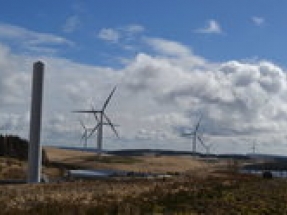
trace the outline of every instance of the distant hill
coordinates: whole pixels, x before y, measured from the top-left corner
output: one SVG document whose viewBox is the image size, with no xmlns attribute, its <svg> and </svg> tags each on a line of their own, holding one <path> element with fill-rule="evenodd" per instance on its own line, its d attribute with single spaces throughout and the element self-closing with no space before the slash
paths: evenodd
<svg viewBox="0 0 287 215">
<path fill-rule="evenodd" d="M 104 153 L 109 154 L 121 156 L 134 156 L 153 155 L 158 156 L 162 155 L 171 156 L 190 156 L 207 157 L 231 159 L 250 159 L 250 156 L 242 154 L 207 154 L 198 152 L 194 153 L 190 151 L 167 150 L 161 149 L 120 149 L 118 150 L 109 150 L 103 151 Z M 97 149 L 93 148 L 73 147 L 59 147 L 57 148 L 64 149 L 91 152 L 97 152 Z"/>
<path fill-rule="evenodd" d="M 186 155 L 193 155 L 202 156 L 202 154 L 198 153 L 194 153 L 187 151 L 181 151 L 169 150 L 151 149 L 128 149 L 124 150 L 120 150 L 108 151 L 106 153 L 115 155 L 126 156 L 134 156 L 151 155 L 167 155 L 171 156 Z"/>
<path fill-rule="evenodd" d="M 287 156 L 283 155 L 266 154 L 251 153 L 252 154 L 247 154 L 247 156 L 251 157 L 249 158 L 259 159 L 263 159 L 267 160 L 268 159 L 272 160 L 285 161 L 287 162 Z"/>
</svg>

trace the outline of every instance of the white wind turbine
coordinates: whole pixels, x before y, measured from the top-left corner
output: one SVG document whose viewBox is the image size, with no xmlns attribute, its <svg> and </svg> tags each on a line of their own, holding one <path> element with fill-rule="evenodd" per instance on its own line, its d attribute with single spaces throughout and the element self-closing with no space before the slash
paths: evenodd
<svg viewBox="0 0 287 215">
<path fill-rule="evenodd" d="M 116 132 L 115 126 L 111 121 L 107 115 L 106 116 L 105 110 L 111 99 L 116 89 L 116 87 L 115 86 L 105 101 L 104 104 L 100 110 L 95 110 L 93 106 L 92 109 L 93 110 L 84 110 L 74 111 L 72 112 L 81 113 L 90 113 L 94 114 L 97 124 L 91 131 L 88 137 L 90 137 L 96 130 L 97 132 L 97 149 L 100 155 L 102 151 L 103 141 L 103 125 L 109 125 L 118 138 L 118 135 L 119 137 L 117 130 Z"/>
<path fill-rule="evenodd" d="M 86 127 L 82 120 L 80 120 L 80 123 L 83 129 L 83 132 L 81 137 L 81 141 L 84 141 L 84 145 L 86 149 L 87 147 L 87 141 L 89 137 L 88 134 L 89 130 L 91 130 L 91 129 Z"/>
<path fill-rule="evenodd" d="M 201 141 L 200 142 L 204 147 L 205 149 L 205 146 L 201 138 L 198 134 L 199 129 L 202 118 L 202 115 L 201 115 L 197 123 L 196 124 L 195 129 L 192 131 L 188 133 L 184 133 L 181 135 L 186 136 L 190 136 L 194 137 L 192 139 L 192 152 L 195 153 L 196 153 L 197 144 L 197 140 Z"/>
<path fill-rule="evenodd" d="M 91 105 L 92 110 L 94 115 L 95 120 L 97 124 L 95 125 L 93 129 L 90 129 L 91 131 L 89 135 L 88 134 L 88 138 L 93 135 L 93 133 L 97 131 L 99 127 L 100 121 L 100 119 L 101 117 L 97 115 L 102 113 L 98 113 L 101 111 L 96 111 L 93 105 Z M 120 125 L 116 125 L 110 122 L 112 121 L 106 116 L 108 115 L 104 114 L 104 119 L 107 121 L 104 121 L 100 124 L 104 125 L 108 125 L 111 126 L 112 130 L 113 130 L 117 137 L 119 136 L 117 131 L 116 131 L 114 127 L 116 127 Z"/>
</svg>

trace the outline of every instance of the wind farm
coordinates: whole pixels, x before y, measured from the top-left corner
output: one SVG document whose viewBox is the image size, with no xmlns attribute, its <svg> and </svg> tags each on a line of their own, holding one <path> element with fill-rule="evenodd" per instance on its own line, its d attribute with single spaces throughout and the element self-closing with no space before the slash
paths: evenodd
<svg viewBox="0 0 287 215">
<path fill-rule="evenodd" d="M 234 195 L 238 198 L 243 198 L 236 189 L 243 189 L 245 194 L 249 192 L 261 202 L 263 201 L 267 208 L 272 208 L 273 201 L 262 199 L 262 193 L 256 193 L 254 187 L 250 186 L 250 181 L 261 187 L 266 187 L 265 193 L 269 196 L 271 190 L 266 188 L 272 186 L 272 193 L 276 191 L 282 199 L 282 188 L 287 187 L 286 181 L 280 181 L 272 170 L 279 171 L 283 178 L 287 168 L 284 164 L 287 158 L 267 156 L 268 161 L 272 158 L 272 162 L 266 162 L 266 158 L 255 158 L 255 141 L 252 147 L 253 155 L 217 154 L 211 153 L 210 149 L 213 144 L 211 140 L 207 140 L 203 131 L 203 114 L 196 120 L 193 128 L 179 135 L 191 138 L 190 149 L 185 151 L 150 149 L 104 150 L 104 127 L 109 127 L 116 137 L 120 138 L 117 127 L 106 113 L 108 107 L 118 87 L 114 87 L 105 99 L 101 108 L 97 109 L 92 104 L 90 109 L 73 110 L 72 113 L 81 115 L 85 114 L 94 122 L 93 126 L 80 119 L 81 132 L 79 137 L 83 146 L 77 149 L 71 148 L 44 146 L 42 151 L 42 144 L 36 141 L 34 149 L 27 141 L 5 136 L 0 139 L 0 151 L 2 155 L 0 175 L 1 192 L 8 195 L 0 195 L 0 201 L 5 207 L 4 213 L 18 212 L 32 214 L 44 214 L 48 211 L 55 214 L 65 214 L 75 210 L 85 214 L 91 211 L 96 214 L 134 214 L 135 210 L 146 213 L 175 213 L 183 211 L 190 213 L 210 214 L 210 210 L 222 215 L 227 208 L 234 209 L 234 203 L 237 207 L 235 211 L 252 210 L 253 205 L 248 201 L 238 204 L 232 201 L 225 202 L 227 196 L 218 193 L 229 192 L 228 196 Z M 88 151 L 88 139 L 95 135 L 96 150 Z M 286 205 L 276 200 L 281 206 L 275 210 L 280 213 L 284 210 Z M 39 162 L 37 167 L 26 160 L 30 157 Z M 37 113 L 35 118 L 40 121 L 41 114 Z M 199 153 L 199 146 L 203 147 L 204 153 Z M 273 184 L 273 180 L 280 184 L 279 188 Z M 38 183 L 36 191 L 31 184 Z M 200 193 L 200 199 L 191 197 Z M 247 171 L 256 171 L 256 175 L 252 175 Z M 39 128 L 32 132 L 32 136 L 38 132 Z M 23 155 L 23 150 L 28 152 L 29 146 L 29 153 Z M 180 203 L 174 199 L 182 198 Z M 26 167 L 30 167 L 29 171 L 25 172 Z M 33 199 L 33 206 L 28 202 Z M 258 213 L 267 209 L 263 207 Z M 40 98 L 37 90 L 36 97 Z M 258 177 L 258 172 L 263 175 Z M 5 196 L 9 195 L 9 201 Z M 216 199 L 215 203 L 210 199 Z M 38 192 L 39 187 L 42 191 Z"/>
<path fill-rule="evenodd" d="M 43 1 L 31 0 L 27 1 L 2 1 L 0 9 L 0 192 L 1 215 L 10 214 L 39 215 L 94 214 L 98 215 L 177 214 L 229 215 L 238 214 L 287 214 L 287 95 L 287 56 L 285 51 L 287 26 L 284 22 L 287 18 L 285 1 L 265 1 L 259 4 L 255 1 L 162 1 Z"/>
<path fill-rule="evenodd" d="M 79 120 L 81 127 L 82 125 L 83 132 L 81 138 L 81 142 L 85 143 L 84 144 L 84 147 L 87 148 L 88 146 L 88 139 L 90 135 L 89 136 L 89 132 L 93 129 L 91 128 L 87 128 L 83 121 L 81 120 Z"/>
<path fill-rule="evenodd" d="M 42 146 L 40 139 L 41 129 L 41 106 L 44 63 L 36 62 L 33 67 L 32 108 L 30 138 L 30 142 L 6 135 L 0 138 L 0 178 L 1 192 L 6 194 L 0 196 L 0 201 L 5 209 L 3 213 L 15 213 L 44 214 L 48 211 L 55 214 L 66 214 L 76 210 L 84 214 L 92 213 L 97 214 L 133 214 L 137 211 L 148 214 L 161 213 L 176 213 L 184 211 L 188 213 L 209 214 L 211 210 L 219 214 L 224 214 L 227 207 L 240 213 L 244 210 L 253 210 L 253 205 L 249 200 L 239 203 L 231 201 L 225 202 L 228 196 L 233 195 L 237 198 L 244 198 L 236 189 L 242 189 L 244 194 L 251 192 L 253 197 L 264 203 L 265 207 L 256 211 L 260 214 L 269 208 L 273 211 L 280 213 L 286 210 L 285 197 L 283 201 L 275 200 L 281 207 L 273 208 L 274 202 L 267 197 L 276 191 L 279 195 L 275 198 L 282 198 L 282 192 L 287 186 L 286 180 L 282 181 L 282 178 L 287 177 L 286 157 L 262 156 L 256 155 L 256 141 L 252 145 L 252 154 L 219 154 L 211 153 L 211 146 L 216 147 L 211 139 L 207 140 L 207 134 L 203 131 L 204 121 L 203 114 L 194 118 L 194 126 L 177 135 L 184 137 L 191 142 L 189 150 L 133 149 L 105 150 L 104 128 L 108 127 L 116 137 L 120 138 L 116 126 L 108 115 L 107 110 L 118 87 L 114 86 L 98 110 L 93 104 L 90 109 L 73 110 L 72 113 L 82 116 L 78 122 L 81 127 L 81 131 L 79 137 L 81 146 L 76 148 Z M 95 150 L 88 150 L 88 139 L 93 137 L 96 144 Z M 82 119 L 84 115 L 88 116 L 89 121 L 93 120 L 93 126 Z M 262 190 L 256 187 L 266 187 L 264 191 L 267 196 L 262 198 Z M 250 187 L 250 181 L 257 184 Z M 38 185 L 36 189 L 32 188 L 34 183 Z M 200 146 L 204 149 L 203 153 L 199 151 Z M 33 199 L 33 207 L 29 202 Z M 180 202 L 173 200 L 180 198 Z M 267 188 L 266 182 L 271 189 Z M 41 192 L 37 191 L 40 186 Z M 222 192 L 227 194 L 222 196 Z"/>
</svg>

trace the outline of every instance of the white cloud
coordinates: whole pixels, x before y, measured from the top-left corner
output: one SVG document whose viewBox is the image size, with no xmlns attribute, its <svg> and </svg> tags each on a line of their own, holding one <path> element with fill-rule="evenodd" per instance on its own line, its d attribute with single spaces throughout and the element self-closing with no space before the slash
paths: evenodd
<svg viewBox="0 0 287 215">
<path fill-rule="evenodd" d="M 108 42 L 114 43 L 115 44 L 126 50 L 133 51 L 137 50 L 137 46 L 136 44 L 140 41 L 141 41 L 142 34 L 145 30 L 144 26 L 137 24 L 131 24 L 129 25 L 123 26 L 115 28 L 104 28 L 100 30 L 98 34 L 98 38 Z"/>
<path fill-rule="evenodd" d="M 161 111 L 167 107 L 175 107 L 179 112 L 186 113 L 190 113 L 195 119 L 199 112 L 203 113 L 206 123 L 206 132 L 211 134 L 234 133 L 238 133 L 247 135 L 251 133 L 270 132 L 275 129 L 274 124 L 276 124 L 276 131 L 284 131 L 285 124 L 278 123 L 280 114 L 281 120 L 287 116 L 284 107 L 284 100 L 278 95 L 285 95 L 286 89 L 286 74 L 282 69 L 269 62 L 244 63 L 237 61 L 227 62 L 210 70 L 189 70 L 179 65 L 174 65 L 168 57 L 164 59 L 156 57 L 152 57 L 145 54 L 139 54 L 134 62 L 133 62 L 126 68 L 128 73 L 125 80 L 125 86 L 132 92 L 141 92 L 142 95 L 148 95 L 156 101 L 162 109 Z M 179 123 L 174 123 L 175 126 L 179 126 Z M 273 105 L 276 99 L 276 106 Z M 268 110 L 272 107 L 272 112 Z"/>
<path fill-rule="evenodd" d="M 79 27 L 81 23 L 79 16 L 75 15 L 68 17 L 63 27 L 63 31 L 67 33 L 71 33 L 77 30 Z"/>
<path fill-rule="evenodd" d="M 111 42 L 118 42 L 118 41 L 120 37 L 120 35 L 118 31 L 114 29 L 108 28 L 105 28 L 101 29 L 98 35 L 99 38 L 103 40 L 105 40 Z"/>
<path fill-rule="evenodd" d="M 23 105 L 27 99 L 25 95 L 30 86 L 29 76 L 23 70 L 23 66 L 22 68 L 18 66 L 18 60 L 21 58 L 14 55 L 10 52 L 10 49 L 5 46 L 0 44 L 0 77 L 1 75 L 0 84 L 0 89 L 1 105 L 3 106 L 15 104 L 19 104 Z M 21 63 L 26 66 L 26 64 L 23 60 Z"/>
<path fill-rule="evenodd" d="M 265 19 L 263 17 L 259 17 L 255 16 L 253 17 L 252 18 L 252 22 L 257 26 L 263 26 L 265 23 Z"/>
<path fill-rule="evenodd" d="M 190 70 L 191 69 L 198 69 L 204 67 L 206 67 L 205 68 L 210 66 L 208 62 L 203 58 L 199 56 L 197 56 L 193 54 L 191 49 L 178 42 L 167 40 L 160 38 L 145 38 L 144 40 L 147 45 L 154 51 L 157 53 L 155 54 L 162 57 L 159 58 L 168 58 L 170 63 L 176 66 Z"/>
<path fill-rule="evenodd" d="M 172 41 L 166 40 L 159 38 L 147 38 L 146 41 L 149 45 L 153 47 L 154 49 L 160 53 L 165 55 L 176 56 L 187 56 L 191 54 L 190 49 L 179 43 Z"/>
<path fill-rule="evenodd" d="M 145 30 L 144 26 L 136 24 L 131 24 L 133 25 L 129 25 L 123 28 L 123 30 L 130 34 L 135 34 L 144 32 Z"/>
<path fill-rule="evenodd" d="M 56 46 L 72 46 L 73 44 L 74 43 L 62 37 L 51 34 L 45 33 L 40 33 L 16 26 L 2 23 L 1 25 L 0 23 L 0 37 L 3 41 L 8 42 L 11 46 L 13 45 L 17 45 L 16 47 L 24 50 L 25 51 L 30 51 L 34 52 L 40 50 L 41 52 L 46 51 L 45 53 L 54 52 L 56 52 Z"/>
<path fill-rule="evenodd" d="M 26 139 L 28 135 L 27 134 L 23 128 L 27 128 L 27 127 L 29 124 L 29 115 L 26 111 L 26 113 L 20 113 L 22 114 L 16 113 L 1 113 L 0 116 L 1 123 L 0 125 L 0 129 L 1 133 L 11 134 L 17 134 L 25 137 Z"/>
<path fill-rule="evenodd" d="M 272 135 L 284 134 L 287 127 L 287 87 L 286 72 L 280 67 L 271 62 L 263 61 L 255 61 L 251 63 L 242 62 L 237 60 L 220 63 L 211 63 L 205 59 L 194 54 L 190 48 L 177 42 L 156 38 L 146 38 L 146 43 L 156 51 L 152 54 L 141 52 L 129 60 L 122 68 L 118 69 L 80 64 L 66 59 L 51 57 L 41 58 L 46 64 L 44 91 L 44 101 L 43 136 L 45 144 L 79 144 L 81 131 L 79 127 L 78 118 L 86 119 L 90 116 L 75 115 L 72 110 L 90 108 L 91 101 L 95 104 L 96 108 L 100 108 L 112 88 L 119 85 L 107 109 L 107 113 L 115 124 L 119 124 L 121 141 L 137 148 L 142 139 L 149 140 L 149 143 L 167 143 L 171 149 L 179 149 L 190 146 L 190 141 L 180 137 L 180 129 L 191 128 L 198 119 L 199 114 L 203 114 L 202 127 L 205 135 L 210 137 L 210 141 L 216 141 L 215 147 L 219 151 L 222 143 L 228 145 L 231 137 L 238 144 L 242 143 L 240 136 L 251 138 L 256 137 L 260 141 L 267 143 L 273 141 Z M 30 84 L 32 63 L 37 60 L 33 57 L 16 55 L 6 45 L 0 45 L 0 97 L 1 101 L 0 110 L 0 127 L 23 134 L 28 134 L 27 112 L 29 112 L 30 94 Z M 109 147 L 117 148 L 117 141 L 109 129 L 105 128 L 105 141 L 110 143 Z M 92 118 L 86 123 L 90 125 L 94 122 Z M 286 141 L 282 136 L 279 142 Z"/>
<path fill-rule="evenodd" d="M 221 34 L 222 32 L 222 30 L 220 24 L 215 20 L 212 19 L 208 21 L 206 26 L 202 28 L 196 30 L 195 32 L 199 33 L 208 34 Z"/>
</svg>

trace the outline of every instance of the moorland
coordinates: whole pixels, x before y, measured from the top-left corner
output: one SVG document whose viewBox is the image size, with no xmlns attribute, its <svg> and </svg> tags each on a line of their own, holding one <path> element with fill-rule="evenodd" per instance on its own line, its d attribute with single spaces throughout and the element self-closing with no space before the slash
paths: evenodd
<svg viewBox="0 0 287 215">
<path fill-rule="evenodd" d="M 257 176 L 237 173 L 238 163 L 227 159 L 210 159 L 188 156 L 158 156 L 150 154 L 139 156 L 129 156 L 109 155 L 97 156 L 93 153 L 59 149 L 50 147 L 45 148 L 50 163 L 44 165 L 43 172 L 51 179 L 50 183 L 30 184 L 17 184 L 1 185 L 0 196 L 1 214 L 125 214 L 258 214 L 287 214 L 287 180 L 278 178 L 267 179 Z M 163 173 L 167 173 L 172 176 L 167 178 L 118 177 L 96 180 L 77 180 L 71 181 L 61 180 L 69 168 L 91 169 L 111 169 Z M 0 179 L 24 178 L 27 165 L 25 161 L 14 158 L 0 157 Z"/>
</svg>

